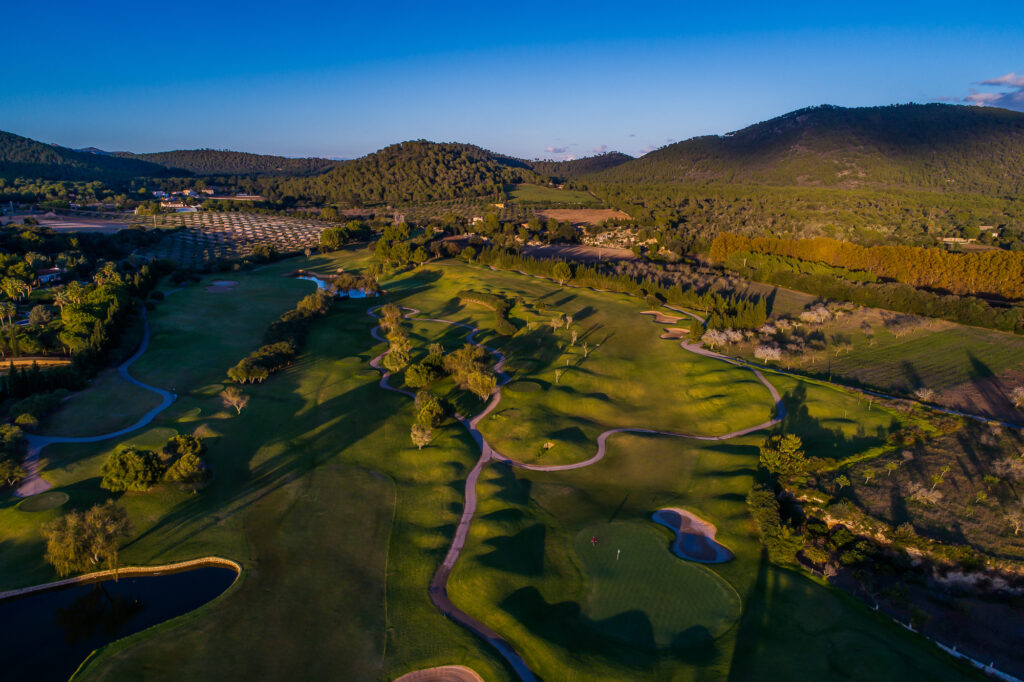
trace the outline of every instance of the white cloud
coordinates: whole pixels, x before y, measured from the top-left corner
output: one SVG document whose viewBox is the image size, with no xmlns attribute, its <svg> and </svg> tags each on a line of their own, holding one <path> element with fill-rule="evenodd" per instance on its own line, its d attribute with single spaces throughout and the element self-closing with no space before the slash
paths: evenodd
<svg viewBox="0 0 1024 682">
<path fill-rule="evenodd" d="M 550 153 L 559 154 L 563 154 L 567 152 L 567 147 L 559 147 L 549 146 L 545 148 L 545 152 Z"/>
<path fill-rule="evenodd" d="M 608 149 L 607 145 L 602 144 L 598 146 L 593 149 L 593 152 L 597 154 L 605 153 Z"/>
<path fill-rule="evenodd" d="M 956 101 L 982 106 L 989 106 L 1024 111 L 1024 76 L 1011 72 L 999 77 L 981 81 L 978 85 L 993 88 L 999 88 L 1000 91 L 986 91 L 982 92 L 972 89 L 968 95 Z"/>
<path fill-rule="evenodd" d="M 640 154 L 641 156 L 646 154 L 658 148 L 652 145 L 648 145 L 641 150 Z"/>
</svg>

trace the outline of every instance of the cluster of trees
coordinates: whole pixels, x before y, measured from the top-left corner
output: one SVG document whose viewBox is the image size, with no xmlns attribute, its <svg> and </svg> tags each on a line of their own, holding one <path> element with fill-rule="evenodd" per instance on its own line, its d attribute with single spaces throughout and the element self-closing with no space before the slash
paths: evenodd
<svg viewBox="0 0 1024 682">
<path fill-rule="evenodd" d="M 319 174 L 337 166 L 342 162 L 319 158 L 292 158 L 224 150 L 204 149 L 197 149 L 137 154 L 128 152 L 118 153 L 118 157 L 139 160 L 160 165 L 179 174 L 183 171 L 204 176 L 237 175 L 255 176 L 260 175 L 287 176 L 306 176 Z"/>
<path fill-rule="evenodd" d="M 233 381 L 240 383 L 262 382 L 275 372 L 283 368 L 292 362 L 304 344 L 310 326 L 313 320 L 326 314 L 333 300 L 333 295 L 319 289 L 317 291 L 301 299 L 294 309 L 288 311 L 270 325 L 264 334 L 262 345 L 227 371 L 227 375 Z"/>
<path fill-rule="evenodd" d="M 23 432 L 19 426 L 8 424 L 0 424 L 0 488 L 4 485 L 11 486 L 17 485 L 27 474 L 21 464 L 26 445 Z"/>
<path fill-rule="evenodd" d="M 701 290 L 683 283 L 664 285 L 649 277 L 635 277 L 625 273 L 607 273 L 599 265 L 571 264 L 558 260 L 538 259 L 495 248 L 484 248 L 477 259 L 480 263 L 502 269 L 519 271 L 551 278 L 563 284 L 570 283 L 579 286 L 605 289 L 644 298 L 650 305 L 673 304 L 716 313 L 714 324 L 727 328 L 755 328 L 763 324 L 768 304 L 764 299 L 748 297 L 738 293 L 721 294 L 706 288 Z"/>
<path fill-rule="evenodd" d="M 759 267 L 763 259 L 757 254 L 746 257 L 750 252 L 738 251 L 729 256 L 726 263 L 748 278 L 810 293 L 823 298 L 914 315 L 943 319 L 957 323 L 1024 334 L 1024 303 L 1001 304 L 970 296 L 943 295 L 898 282 L 864 282 L 858 275 L 853 282 L 844 275 L 850 271 L 816 263 L 813 272 L 804 272 L 806 263 L 789 257 L 771 256 L 764 270 Z"/>
<path fill-rule="evenodd" d="M 720 233 L 713 242 L 710 253 L 711 258 L 722 263 L 737 251 L 778 255 L 853 270 L 868 271 L 878 276 L 914 286 L 962 295 L 990 295 L 1012 300 L 1024 298 L 1024 253 L 995 250 L 955 254 L 944 249 L 894 245 L 867 246 L 826 238 L 802 239 L 786 239 L 767 237 L 750 237 L 729 233 Z"/>
<path fill-rule="evenodd" d="M 499 295 L 479 292 L 468 290 L 464 290 L 458 293 L 458 298 L 465 302 L 472 302 L 477 303 L 493 310 L 495 314 L 495 331 L 499 334 L 508 336 L 516 333 L 516 328 L 508 318 L 508 314 L 517 301 L 510 301 Z"/>
<path fill-rule="evenodd" d="M 46 144 L 10 133 L 0 131 L 0 176 L 8 179 L 19 178 L 35 178 L 51 180 L 69 180 L 123 182 L 140 177 L 159 177 L 171 175 L 165 167 L 145 161 L 77 151 L 62 147 Z"/>
<path fill-rule="evenodd" d="M 206 449 L 201 439 L 190 435 L 178 435 L 169 439 L 159 452 L 131 447 L 119 449 L 110 455 L 103 465 L 101 487 L 114 492 L 147 491 L 162 480 L 175 482 L 195 487 L 203 481 L 207 474 L 207 467 L 201 456 Z"/>
<path fill-rule="evenodd" d="M 359 220 L 352 220 L 343 225 L 333 226 L 322 231 L 319 240 L 319 248 L 321 252 L 335 251 L 348 244 L 368 240 L 373 233 L 368 224 Z"/>
<path fill-rule="evenodd" d="M 532 171 L 525 162 L 497 155 L 472 145 L 452 143 L 435 143 L 420 140 L 395 144 L 358 159 L 341 163 L 325 173 L 307 178 L 260 177 L 251 184 L 258 193 L 272 201 L 300 200 L 318 205 L 335 204 L 343 207 L 420 204 L 463 198 L 488 198 L 496 202 L 505 201 L 505 185 L 526 182 L 546 182 L 546 178 Z"/>
<path fill-rule="evenodd" d="M 412 263 L 420 264 L 428 260 L 430 256 L 422 243 L 414 245 L 410 242 L 411 228 L 407 223 L 403 222 L 385 226 L 376 243 L 374 256 L 377 261 L 385 265 L 400 268 Z"/>
</svg>

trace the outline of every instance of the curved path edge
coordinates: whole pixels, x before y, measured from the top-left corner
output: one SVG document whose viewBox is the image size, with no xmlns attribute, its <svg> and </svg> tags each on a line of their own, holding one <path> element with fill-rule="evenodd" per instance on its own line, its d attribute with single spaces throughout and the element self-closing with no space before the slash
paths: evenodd
<svg viewBox="0 0 1024 682">
<path fill-rule="evenodd" d="M 0 592 L 0 601 L 77 584 L 97 582 L 111 578 L 152 575 L 179 572 L 195 568 L 210 567 L 217 567 L 230 568 L 240 575 L 243 567 L 238 562 L 222 557 L 210 556 L 155 566 L 129 566 L 93 572 L 53 582 Z"/>
<path fill-rule="evenodd" d="M 165 410 L 176 400 L 177 396 L 170 392 L 144 383 L 131 376 L 128 371 L 129 367 L 140 358 L 148 348 L 151 336 L 150 324 L 143 308 L 144 334 L 139 346 L 135 353 L 118 367 L 118 373 L 121 378 L 134 385 L 160 395 L 162 399 L 160 404 L 149 411 L 133 424 L 125 428 L 101 435 L 77 437 L 26 434 L 27 451 L 22 463 L 27 475 L 13 493 L 18 497 L 26 497 L 44 492 L 52 486 L 39 475 L 39 455 L 44 448 L 55 443 L 93 443 L 125 435 L 150 424 L 158 414 Z"/>
<path fill-rule="evenodd" d="M 441 613 L 468 629 L 493 647 L 509 664 L 523 682 L 536 682 L 536 678 L 520 654 L 496 631 L 463 611 L 452 603 L 447 592 L 448 579 L 464 547 L 477 505 L 476 483 L 485 466 L 492 460 L 515 467 L 535 471 L 566 471 L 591 466 L 605 457 L 607 437 L 617 433 L 635 433 L 667 436 L 707 441 L 721 441 L 741 436 L 772 427 L 781 422 L 785 414 L 785 407 L 777 390 L 757 369 L 684 342 L 679 345 L 686 350 L 709 358 L 721 360 L 752 372 L 767 389 L 775 403 L 775 417 L 761 424 L 717 436 L 705 436 L 642 428 L 623 427 L 604 431 L 597 437 L 597 450 L 594 456 L 584 461 L 559 465 L 539 465 L 516 461 L 495 450 L 487 441 L 476 426 L 497 407 L 502 397 L 501 389 L 511 378 L 502 371 L 506 358 L 502 353 L 473 340 L 480 329 L 460 322 L 434 318 L 410 317 L 419 314 L 419 310 L 403 306 L 405 319 L 418 322 L 434 322 L 468 329 L 466 341 L 483 349 L 499 358 L 492 368 L 499 374 L 499 381 L 483 411 L 469 419 L 457 414 L 456 419 L 469 431 L 482 453 L 466 478 L 464 507 L 450 547 L 444 560 L 431 580 L 428 590 L 431 601 Z M 370 366 L 382 373 L 379 383 L 382 388 L 415 398 L 415 393 L 389 385 L 388 380 L 391 373 L 380 366 L 389 349 L 370 360 Z M 378 324 L 370 333 L 374 339 L 386 343 Z M 377 319 L 375 312 L 382 306 L 378 305 L 368 309 L 368 315 Z"/>
</svg>

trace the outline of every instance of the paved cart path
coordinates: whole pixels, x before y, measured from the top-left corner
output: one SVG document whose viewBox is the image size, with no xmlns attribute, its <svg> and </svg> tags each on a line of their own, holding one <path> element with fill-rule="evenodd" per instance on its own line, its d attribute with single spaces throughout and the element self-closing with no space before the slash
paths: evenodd
<svg viewBox="0 0 1024 682">
<path fill-rule="evenodd" d="M 507 641 L 493 629 L 461 610 L 452 603 L 447 593 L 448 579 L 463 550 L 477 506 L 476 483 L 481 473 L 489 462 L 493 461 L 519 468 L 537 471 L 564 471 L 583 468 L 598 463 L 605 455 L 608 436 L 619 433 L 639 433 L 711 441 L 727 440 L 772 427 L 782 420 L 786 412 L 779 393 L 758 370 L 721 355 L 686 342 L 679 344 L 687 351 L 710 358 L 724 361 L 751 371 L 767 389 L 775 405 L 775 417 L 761 424 L 721 435 L 711 436 L 629 427 L 616 428 L 602 432 L 597 439 L 597 451 L 590 459 L 574 463 L 557 465 L 542 465 L 519 462 L 504 455 L 491 446 L 478 428 L 479 423 L 497 407 L 502 397 L 502 388 L 511 378 L 502 371 L 506 360 L 503 354 L 478 342 L 474 338 L 480 329 L 463 323 L 443 319 L 416 317 L 421 311 L 403 306 L 405 319 L 418 322 L 433 322 L 467 329 L 466 341 L 484 349 L 498 358 L 492 369 L 498 374 L 499 380 L 484 410 L 470 418 L 454 415 L 466 428 L 480 448 L 480 456 L 466 479 L 464 508 L 447 555 L 431 580 L 429 591 L 431 600 L 441 613 L 462 625 L 493 646 L 511 666 L 523 682 L 535 682 L 536 678 L 524 660 Z M 385 351 L 371 360 L 370 365 L 383 373 L 379 383 L 382 388 L 415 397 L 415 393 L 389 385 L 390 373 L 380 365 L 389 351 Z M 381 326 L 376 326 L 371 333 L 376 340 L 387 343 L 381 332 Z M 376 306 L 367 311 L 373 318 L 380 306 Z"/>
</svg>

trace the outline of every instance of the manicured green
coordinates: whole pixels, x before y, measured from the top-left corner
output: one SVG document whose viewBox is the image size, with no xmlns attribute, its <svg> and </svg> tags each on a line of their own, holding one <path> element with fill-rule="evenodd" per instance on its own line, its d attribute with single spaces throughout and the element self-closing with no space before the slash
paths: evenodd
<svg viewBox="0 0 1024 682">
<path fill-rule="evenodd" d="M 680 559 L 670 552 L 666 533 L 638 523 L 614 522 L 590 526 L 578 531 L 574 541 L 575 552 L 582 561 L 589 579 L 589 591 L 582 613 L 596 629 L 613 637 L 650 648 L 679 648 L 706 643 L 722 634 L 738 621 L 741 605 L 740 597 L 729 584 L 701 565 Z"/>
<path fill-rule="evenodd" d="M 46 511 L 63 506 L 69 499 L 68 493 L 57 491 L 48 491 L 25 499 L 17 505 L 19 511 L 32 513 Z"/>
</svg>

